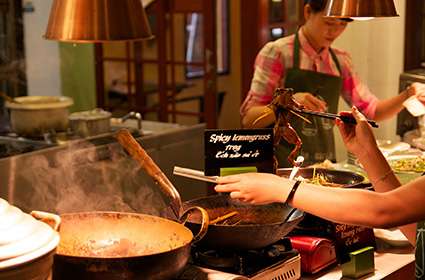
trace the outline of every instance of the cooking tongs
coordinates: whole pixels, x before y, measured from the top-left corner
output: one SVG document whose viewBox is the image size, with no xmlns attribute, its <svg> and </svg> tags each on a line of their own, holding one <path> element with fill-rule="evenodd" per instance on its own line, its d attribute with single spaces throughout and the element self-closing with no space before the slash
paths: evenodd
<svg viewBox="0 0 425 280">
<path fill-rule="evenodd" d="M 175 166 L 173 172 L 174 175 L 176 175 L 185 177 L 198 180 L 204 181 L 206 182 L 217 183 L 217 176 L 208 176 L 204 175 L 204 172 L 197 170 L 186 168 Z"/>
<path fill-rule="evenodd" d="M 334 119 L 338 118 L 339 119 L 345 123 L 353 124 L 357 124 L 355 118 L 349 115 L 342 115 L 330 113 L 325 113 L 296 108 L 290 107 L 292 108 L 285 108 L 291 111 L 293 111 L 300 114 L 305 114 L 330 119 Z M 379 126 L 375 121 L 371 120 L 367 120 L 368 123 L 373 127 L 378 128 Z"/>
</svg>

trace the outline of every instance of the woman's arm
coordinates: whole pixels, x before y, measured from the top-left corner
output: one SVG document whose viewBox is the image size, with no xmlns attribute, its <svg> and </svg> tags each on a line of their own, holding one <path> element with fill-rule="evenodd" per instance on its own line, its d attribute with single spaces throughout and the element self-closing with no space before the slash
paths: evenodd
<svg viewBox="0 0 425 280">
<path fill-rule="evenodd" d="M 397 189 L 383 193 L 369 191 L 358 189 L 349 189 L 325 187 L 304 183 L 300 185 L 289 203 L 293 206 L 311 214 L 336 222 L 341 223 L 373 227 L 386 228 L 403 225 L 423 219 L 425 215 L 425 193 L 423 189 L 425 178 L 419 179 Z M 285 202 L 294 182 L 276 175 L 260 173 L 249 173 L 218 178 L 217 192 L 229 192 L 232 198 L 255 204 L 264 204 L 274 202 Z M 414 239 L 409 238 L 410 242 L 414 243 Z"/>
<path fill-rule="evenodd" d="M 425 84 L 418 83 L 414 83 L 410 86 L 400 94 L 396 96 L 383 100 L 379 100 L 376 107 L 375 115 L 374 119 L 378 121 L 388 119 L 394 116 L 400 112 L 404 108 L 402 103 L 410 97 L 416 95 L 421 102 L 425 103 Z"/>
<path fill-rule="evenodd" d="M 371 182 L 377 192 L 387 192 L 395 189 L 401 186 L 401 185 L 398 179 L 392 171 L 391 168 L 383 155 L 377 146 L 376 141 L 371 128 L 367 122 L 365 117 L 354 107 L 351 114 L 356 118 L 357 124 L 355 126 L 342 123 L 343 122 L 337 121 L 336 123 L 340 131 L 341 136 L 348 150 L 355 154 L 366 171 Z M 416 223 L 402 226 L 398 227 L 413 245 L 416 238 Z M 343 112 L 340 114 L 348 114 L 347 112 Z"/>
<path fill-rule="evenodd" d="M 275 122 L 276 118 L 275 119 L 275 114 L 268 106 L 264 105 L 265 106 L 258 105 L 252 107 L 248 109 L 242 117 L 242 127 L 245 128 L 263 128 L 267 127 L 271 125 Z"/>
<path fill-rule="evenodd" d="M 377 103 L 376 108 L 375 115 L 374 119 L 377 121 L 380 121 L 388 119 L 396 115 L 404 108 L 403 106 L 403 102 L 407 100 L 411 95 L 410 95 L 409 91 L 405 90 L 400 94 L 396 96 L 383 100 L 379 100 Z"/>
<path fill-rule="evenodd" d="M 419 178 L 419 179 L 399 188 L 384 193 L 359 190 L 332 189 L 310 185 L 300 185 L 291 203 L 294 207 L 299 208 L 305 211 L 332 221 L 343 223 L 382 228 L 387 228 L 399 226 L 408 239 L 411 244 L 415 244 L 415 237 L 416 225 L 414 222 L 424 219 L 425 215 L 425 193 L 422 188 L 425 184 L 425 178 Z"/>
</svg>

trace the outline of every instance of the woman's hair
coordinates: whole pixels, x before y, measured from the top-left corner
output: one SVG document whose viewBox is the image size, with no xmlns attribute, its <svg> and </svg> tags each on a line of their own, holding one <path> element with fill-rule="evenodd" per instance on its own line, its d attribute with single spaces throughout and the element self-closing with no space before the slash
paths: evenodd
<svg viewBox="0 0 425 280">
<path fill-rule="evenodd" d="M 309 4 L 312 9 L 314 13 L 316 13 L 320 12 L 324 10 L 326 6 L 327 0 L 304 0 L 304 5 L 305 5 Z"/>
</svg>

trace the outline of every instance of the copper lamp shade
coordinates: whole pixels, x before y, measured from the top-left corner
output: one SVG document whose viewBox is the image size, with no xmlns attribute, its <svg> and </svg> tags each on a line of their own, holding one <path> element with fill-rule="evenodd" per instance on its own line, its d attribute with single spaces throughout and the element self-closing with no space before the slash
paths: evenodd
<svg viewBox="0 0 425 280">
<path fill-rule="evenodd" d="M 71 42 L 91 42 L 120 41 L 139 40 L 152 38 L 152 34 L 150 28 L 141 0 L 54 0 L 51 10 L 47 29 L 44 37 L 47 39 Z"/>
<path fill-rule="evenodd" d="M 393 17 L 398 16 L 393 0 L 328 0 L 325 10 L 325 15 L 330 17 L 345 18 L 357 18 L 380 17 Z"/>
</svg>

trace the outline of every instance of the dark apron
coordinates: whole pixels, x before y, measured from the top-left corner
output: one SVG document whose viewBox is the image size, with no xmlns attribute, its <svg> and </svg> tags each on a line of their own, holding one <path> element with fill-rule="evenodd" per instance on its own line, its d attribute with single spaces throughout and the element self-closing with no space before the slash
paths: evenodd
<svg viewBox="0 0 425 280">
<path fill-rule="evenodd" d="M 338 103 L 340 94 L 342 87 L 342 78 L 337 76 L 330 75 L 313 71 L 300 69 L 300 45 L 297 31 L 294 43 L 294 66 L 287 71 L 284 88 L 293 88 L 295 92 L 308 92 L 321 99 L 327 103 L 329 112 L 336 113 L 338 109 Z M 309 116 L 307 117 L 313 124 L 309 124 L 297 117 L 292 115 L 290 118 L 290 123 L 297 132 L 302 141 L 301 155 L 305 157 L 304 165 L 310 164 L 323 161 L 327 159 L 335 161 L 335 148 L 333 131 L 334 121 L 322 118 Z M 276 150 L 276 154 L 279 162 L 279 167 L 291 167 L 287 159 L 294 146 L 283 140 Z M 330 53 L 341 75 L 341 68 L 337 58 L 331 48 Z"/>
</svg>

